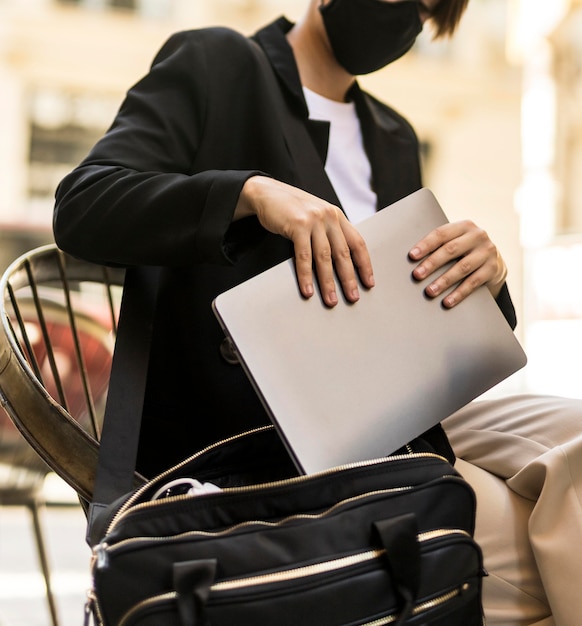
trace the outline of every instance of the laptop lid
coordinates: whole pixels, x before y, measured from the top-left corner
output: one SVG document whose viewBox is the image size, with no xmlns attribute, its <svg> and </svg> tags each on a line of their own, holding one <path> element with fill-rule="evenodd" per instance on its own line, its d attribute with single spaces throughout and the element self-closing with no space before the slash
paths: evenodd
<svg viewBox="0 0 582 626">
<path fill-rule="evenodd" d="M 236 351 L 242 365 L 301 473 L 311 473 L 358 461 L 382 457 L 393 452 L 525 365 L 527 358 L 487 287 L 482 287 L 453 309 L 444 309 L 439 298 L 432 300 L 423 294 L 431 278 L 418 283 L 411 274 L 416 264 L 408 258 L 408 250 L 432 229 L 448 221 L 432 192 L 423 188 L 357 224 L 371 255 L 376 284 L 372 290 L 361 289 L 361 299 L 355 304 L 340 301 L 336 307 L 328 309 L 317 295 L 305 300 L 298 290 L 292 258 L 219 295 L 213 302 L 213 310 Z"/>
</svg>

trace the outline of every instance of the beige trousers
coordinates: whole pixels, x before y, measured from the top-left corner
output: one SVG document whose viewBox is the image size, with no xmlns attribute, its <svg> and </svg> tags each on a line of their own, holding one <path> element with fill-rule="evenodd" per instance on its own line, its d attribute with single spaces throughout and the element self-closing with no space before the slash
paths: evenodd
<svg viewBox="0 0 582 626">
<path fill-rule="evenodd" d="M 477 495 L 476 538 L 483 549 L 485 566 L 490 575 L 484 579 L 484 605 L 488 626 L 582 626 L 582 400 L 544 396 L 520 395 L 501 399 L 475 401 L 442 422 L 458 457 L 457 468 L 474 488 Z"/>
</svg>

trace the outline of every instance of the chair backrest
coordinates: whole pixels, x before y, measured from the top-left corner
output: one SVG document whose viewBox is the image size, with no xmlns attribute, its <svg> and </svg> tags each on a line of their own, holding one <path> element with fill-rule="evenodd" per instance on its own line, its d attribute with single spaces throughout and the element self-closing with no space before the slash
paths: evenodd
<svg viewBox="0 0 582 626">
<path fill-rule="evenodd" d="M 9 505 L 31 505 L 41 497 L 45 479 L 50 469 L 22 437 L 5 412 L 0 409 L 0 506 Z"/>
<path fill-rule="evenodd" d="M 0 401 L 15 426 L 44 462 L 76 491 L 83 500 L 91 502 L 96 471 L 100 436 L 125 271 L 79 260 L 68 255 L 52 244 L 36 249 L 20 257 L 7 268 L 0 282 L 1 299 L 0 358 Z"/>
</svg>

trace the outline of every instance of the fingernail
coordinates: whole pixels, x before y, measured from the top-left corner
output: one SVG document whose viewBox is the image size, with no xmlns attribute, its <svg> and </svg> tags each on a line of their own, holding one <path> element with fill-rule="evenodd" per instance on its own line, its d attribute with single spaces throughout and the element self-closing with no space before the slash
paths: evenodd
<svg viewBox="0 0 582 626">
<path fill-rule="evenodd" d="M 329 300 L 330 304 L 337 304 L 338 302 L 338 300 L 336 292 L 330 292 L 329 295 Z"/>
<path fill-rule="evenodd" d="M 360 296 L 359 291 L 358 289 L 354 289 L 351 293 L 351 299 L 354 301 L 358 300 Z"/>
<path fill-rule="evenodd" d="M 410 256 L 414 258 L 418 258 L 420 256 L 421 252 L 419 248 L 418 247 L 414 247 L 409 253 L 409 257 Z"/>
<path fill-rule="evenodd" d="M 313 295 L 314 291 L 313 285 L 309 284 L 305 286 L 305 294 L 307 297 L 311 297 Z"/>
<path fill-rule="evenodd" d="M 419 278 L 423 278 L 426 274 L 426 269 L 422 266 L 417 267 L 414 272 L 417 277 Z"/>
<path fill-rule="evenodd" d="M 368 278 L 368 283 L 370 287 L 376 286 L 375 285 L 375 279 L 373 274 L 370 274 Z"/>
</svg>

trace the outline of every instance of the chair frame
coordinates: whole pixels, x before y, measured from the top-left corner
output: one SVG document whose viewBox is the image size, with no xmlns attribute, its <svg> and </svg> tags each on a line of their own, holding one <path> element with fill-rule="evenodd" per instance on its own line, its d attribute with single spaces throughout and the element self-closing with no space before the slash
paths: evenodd
<svg viewBox="0 0 582 626">
<path fill-rule="evenodd" d="M 122 287 L 124 282 L 124 270 L 91 263 L 77 259 L 61 251 L 52 243 L 22 255 L 9 266 L 0 280 L 0 292 L 3 296 L 0 305 L 0 402 L 21 434 L 51 469 L 75 490 L 81 499 L 91 502 L 96 472 L 99 447 L 99 433 L 79 340 L 79 318 L 74 309 L 72 294 L 76 283 L 98 283 L 105 288 L 109 302 L 112 330 L 116 330 L 117 317 L 114 305 L 113 290 L 115 286 Z M 58 400 L 52 397 L 44 385 L 30 346 L 17 335 L 26 336 L 21 308 L 16 295 L 20 289 L 30 287 L 33 305 L 45 339 L 47 334 L 44 311 L 47 303 L 42 294 L 42 284 L 60 285 L 66 301 L 66 312 L 75 343 L 75 351 L 79 369 L 82 374 L 85 394 L 94 432 L 88 433 L 67 410 L 63 388 L 59 389 Z M 59 378 L 58 368 L 53 355 L 47 354 L 53 376 L 58 385 Z M 11 321 L 15 316 L 17 321 L 16 329 Z"/>
<path fill-rule="evenodd" d="M 58 626 L 57 609 L 51 584 L 50 572 L 38 510 L 43 505 L 42 486 L 47 473 L 52 470 L 76 492 L 85 512 L 92 501 L 97 472 L 101 430 L 109 377 L 117 331 L 121 296 L 125 286 L 125 270 L 87 262 L 68 255 L 52 243 L 32 250 L 17 258 L 4 272 L 0 280 L 0 404 L 22 437 L 16 436 L 14 448 L 6 447 L 7 460 L 1 461 L 10 467 L 25 469 L 36 476 L 34 486 L 13 485 L 9 482 L 1 486 L 0 506 L 25 506 L 31 511 L 39 559 L 45 581 L 52 626 Z M 101 359 L 97 346 L 106 347 L 112 359 L 99 370 L 98 388 L 93 385 L 85 356 L 86 338 L 93 342 L 93 364 L 99 366 Z M 96 296 L 108 311 L 88 309 L 82 296 Z M 58 370 L 63 365 L 74 368 L 74 389 L 67 389 L 67 374 Z M 146 480 L 134 472 L 134 487 Z M 59 362 L 59 350 L 66 350 L 66 361 Z M 95 406 L 93 392 L 98 392 L 100 404 Z M 29 329 L 37 337 L 29 338 Z M 65 335 L 53 335 L 58 330 Z"/>
</svg>

